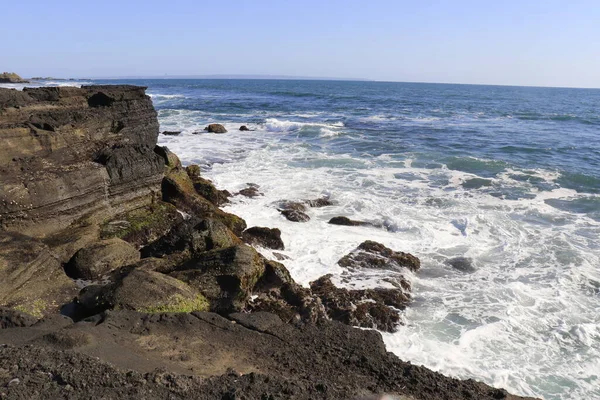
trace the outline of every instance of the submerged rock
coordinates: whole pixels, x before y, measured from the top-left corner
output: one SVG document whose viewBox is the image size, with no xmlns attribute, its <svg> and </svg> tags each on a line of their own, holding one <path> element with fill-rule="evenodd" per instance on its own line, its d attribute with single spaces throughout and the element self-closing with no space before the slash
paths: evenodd
<svg viewBox="0 0 600 400">
<path fill-rule="evenodd" d="M 445 260 L 445 264 L 446 264 L 459 271 L 467 273 L 471 273 L 476 271 L 474 264 L 473 259 L 468 257 L 456 257 Z"/>
<path fill-rule="evenodd" d="M 242 233 L 242 239 L 249 244 L 256 245 L 271 249 L 280 250 L 284 250 L 285 247 L 283 242 L 281 239 L 281 232 L 278 228 L 255 227 L 251 227 Z"/>
<path fill-rule="evenodd" d="M 330 219 L 328 223 L 330 224 L 348 226 L 374 226 L 371 223 L 363 221 L 352 220 L 347 217 L 343 216 L 337 216 L 339 217 L 334 217 Z"/>
<path fill-rule="evenodd" d="M 182 131 L 163 131 L 162 133 L 163 135 L 172 136 L 176 136 L 182 133 Z"/>
<path fill-rule="evenodd" d="M 260 185 L 249 183 L 247 188 L 241 190 L 236 194 L 242 195 L 246 197 L 252 198 L 264 195 L 258 190 Z"/>
<path fill-rule="evenodd" d="M 317 208 L 328 206 L 330 206 L 334 204 L 328 197 L 324 197 L 310 200 L 306 200 L 305 203 L 309 205 L 310 207 Z"/>
<path fill-rule="evenodd" d="M 240 126 L 239 130 L 242 131 L 250 131 L 250 129 L 245 125 L 241 125 L 243 126 Z"/>
<path fill-rule="evenodd" d="M 207 131 L 210 133 L 227 133 L 227 131 L 223 125 L 219 124 L 209 124 L 206 128 L 205 126 L 205 131 Z"/>
</svg>

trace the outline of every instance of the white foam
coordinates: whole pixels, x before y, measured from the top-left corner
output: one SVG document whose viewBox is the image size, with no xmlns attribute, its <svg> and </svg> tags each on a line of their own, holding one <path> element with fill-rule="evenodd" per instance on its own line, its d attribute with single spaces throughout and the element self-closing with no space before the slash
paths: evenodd
<svg viewBox="0 0 600 400">
<path fill-rule="evenodd" d="M 300 141 L 284 140 L 309 125 L 337 132 L 344 128 L 330 124 L 308 123 L 270 118 L 254 132 L 235 132 L 239 124 L 224 124 L 231 132 L 224 135 L 200 135 L 160 136 L 161 144 L 166 144 L 186 163 L 216 163 L 204 173 L 220 187 L 235 192 L 250 182 L 257 183 L 264 195 L 251 199 L 236 197 L 226 209 L 245 218 L 249 225 L 279 227 L 290 260 L 284 262 L 296 280 L 304 284 L 327 273 L 334 274 L 338 283 L 343 272 L 337 261 L 364 240 L 374 240 L 394 249 L 413 253 L 422 260 L 422 270 L 412 278 L 415 301 L 406 311 L 406 324 L 395 334 L 383 334 L 388 348 L 404 359 L 462 378 L 475 378 L 520 394 L 536 396 L 543 392 L 547 398 L 591 398 L 599 396 L 600 322 L 598 295 L 590 295 L 600 280 L 600 223 L 584 215 L 557 209 L 544 202 L 549 199 L 571 199 L 581 195 L 570 189 L 540 190 L 531 184 L 509 178 L 513 170 L 499 175 L 492 183 L 518 185 L 531 196 L 518 199 L 505 199 L 493 196 L 484 190 L 467 190 L 461 184 L 477 175 L 444 168 L 416 168 L 411 158 L 405 158 L 403 168 L 391 154 L 371 159 L 317 151 Z M 278 201 L 316 198 L 329 195 L 337 203 L 330 207 L 309 209 L 310 222 L 293 223 L 281 216 L 274 206 Z M 383 222 L 392 229 L 335 226 L 327 223 L 330 217 L 346 214 L 354 219 Z M 204 125 L 207 117 L 193 112 L 181 112 L 161 119 L 161 124 Z M 476 272 L 468 274 L 453 270 L 443 263 L 448 257 L 472 257 L 477 268 Z M 381 275 L 373 274 L 370 278 L 348 283 L 356 288 L 386 284 Z M 558 177 L 553 171 L 526 171 L 552 184 Z M 409 174 L 411 179 L 396 178 Z"/>
</svg>

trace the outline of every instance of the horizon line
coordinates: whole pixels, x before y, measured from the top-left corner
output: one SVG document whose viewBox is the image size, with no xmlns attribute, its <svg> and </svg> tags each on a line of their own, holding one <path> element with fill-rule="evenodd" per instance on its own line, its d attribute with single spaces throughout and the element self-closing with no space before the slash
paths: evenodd
<svg viewBox="0 0 600 400">
<path fill-rule="evenodd" d="M 372 79 L 366 78 L 350 78 L 330 77 L 308 76 L 280 75 L 258 74 L 219 74 L 197 75 L 183 75 L 141 75 L 139 76 L 131 75 L 100 77 L 91 77 L 69 78 L 43 77 L 43 80 L 113 80 L 138 80 L 149 79 L 158 80 L 181 79 L 190 79 L 207 80 L 211 79 L 220 80 L 293 80 L 336 81 L 361 82 L 388 83 L 432 84 L 447 85 L 493 86 L 508 87 L 552 88 L 561 89 L 582 89 L 599 90 L 600 86 L 595 87 L 573 86 L 568 86 L 513 84 L 487 83 L 438 82 L 430 81 L 387 80 Z"/>
</svg>

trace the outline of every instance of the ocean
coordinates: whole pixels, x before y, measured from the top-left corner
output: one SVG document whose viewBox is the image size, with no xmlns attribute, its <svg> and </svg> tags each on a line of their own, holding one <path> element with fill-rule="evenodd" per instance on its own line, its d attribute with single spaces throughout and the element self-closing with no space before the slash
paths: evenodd
<svg viewBox="0 0 600 400">
<path fill-rule="evenodd" d="M 225 209 L 246 219 L 249 226 L 279 227 L 289 260 L 284 262 L 296 280 L 304 284 L 330 272 L 341 286 L 364 287 L 387 285 L 381 273 L 342 281 L 343 269 L 336 262 L 364 240 L 375 240 L 395 250 L 409 252 L 422 259 L 422 269 L 411 277 L 414 301 L 403 314 L 404 323 L 395 334 L 382 333 L 388 349 L 403 359 L 455 377 L 476 379 L 518 394 L 554 399 L 600 399 L 600 90 L 409 83 L 269 80 L 160 80 L 93 81 L 99 83 L 145 85 L 157 109 L 162 131 L 183 131 L 179 136 L 160 135 L 159 142 L 178 154 L 184 164 L 197 163 L 217 187 L 235 192 L 254 182 L 263 195 L 252 199 L 237 195 Z M 328 195 L 335 206 L 310 209 L 308 223 L 288 222 L 276 209 L 281 200 L 312 199 Z M 339 215 L 380 224 L 382 228 L 333 226 L 326 221 Z M 471 259 L 473 270 L 463 271 L 452 268 L 447 261 L 457 256 Z M 201 132 L 208 123 L 223 123 L 230 133 L 220 135 Z M 240 125 L 246 125 L 253 131 L 239 132 Z"/>
</svg>

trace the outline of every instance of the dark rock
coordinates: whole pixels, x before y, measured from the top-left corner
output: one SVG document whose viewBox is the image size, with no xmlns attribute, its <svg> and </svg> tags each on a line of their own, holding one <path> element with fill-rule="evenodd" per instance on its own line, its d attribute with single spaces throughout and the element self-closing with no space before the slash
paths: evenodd
<svg viewBox="0 0 600 400">
<path fill-rule="evenodd" d="M 305 201 L 310 207 L 317 208 L 328 206 L 330 206 L 334 204 L 330 199 L 326 197 L 316 199 L 308 200 Z"/>
<path fill-rule="evenodd" d="M 165 146 L 156 146 L 154 149 L 155 153 L 159 155 L 163 159 L 165 167 L 169 170 L 176 168 L 181 168 L 182 164 L 177 155 L 172 152 Z"/>
<path fill-rule="evenodd" d="M 239 130 L 242 131 L 250 131 L 250 129 L 245 125 L 241 125 L 243 126 L 240 126 Z"/>
<path fill-rule="evenodd" d="M 244 189 L 240 190 L 237 194 L 242 195 L 246 197 L 253 198 L 258 196 L 262 196 L 263 194 L 259 192 L 257 184 L 256 186 L 250 186 Z"/>
<path fill-rule="evenodd" d="M 101 286 L 88 286 L 80 292 L 77 302 L 84 310 L 85 315 L 93 315 L 106 309 L 133 310 L 148 313 L 183 312 L 187 313 L 195 311 L 207 311 L 210 307 L 205 297 L 185 283 L 161 273 L 134 268 L 123 268 L 112 275 L 114 282 Z"/>
<path fill-rule="evenodd" d="M 280 263 L 275 261 L 263 259 L 265 268 L 264 272 L 257 282 L 254 288 L 253 287 L 254 292 L 267 292 L 273 289 L 280 289 L 285 285 L 294 285 L 295 283 L 286 267 Z"/>
<path fill-rule="evenodd" d="M 373 226 L 371 223 L 362 221 L 352 220 L 344 216 L 337 216 L 339 217 L 334 217 L 330 219 L 328 223 L 331 224 L 337 225 L 352 226 Z"/>
<path fill-rule="evenodd" d="M 234 314 L 231 320 L 212 313 L 170 314 L 150 315 L 127 311 L 109 311 L 61 330 L 51 330 L 32 327 L 0 330 L 0 386 L 7 399 L 108 398 L 165 399 L 169 398 L 226 399 L 270 399 L 325 400 L 358 399 L 373 396 L 397 397 L 401 400 L 500 400 L 522 399 L 473 380 L 460 381 L 403 361 L 386 349 L 380 334 L 376 331 L 355 329 L 336 322 L 323 322 L 318 325 L 284 324 L 265 314 Z M 15 378 L 24 384 L 8 385 Z M 39 340 L 43 336 L 57 340 Z M 53 342 L 65 345 L 57 349 Z M 62 350 L 71 345 L 69 352 Z"/>
<path fill-rule="evenodd" d="M 291 258 L 286 255 L 281 253 L 275 252 L 272 253 L 275 258 L 280 261 L 287 260 Z"/>
<path fill-rule="evenodd" d="M 70 301 L 77 290 L 75 284 L 65 275 L 59 262 L 47 245 L 35 239 L 20 234 L 5 232 L 0 232 L 0 306 L 6 306 L 39 318 L 52 312 L 57 312 L 61 305 Z"/>
<path fill-rule="evenodd" d="M 150 98 L 145 95 L 143 87 L 117 85 L 111 86 L 57 87 L 26 88 L 22 91 L 0 88 L 0 138 L 10 138 L 0 150 L 0 229 L 16 231 L 35 237 L 45 237 L 60 231 L 83 217 L 89 218 L 93 215 L 101 218 L 142 206 L 151 202 L 154 193 L 159 192 L 164 164 L 153 150 L 158 136 L 158 121 Z"/>
<path fill-rule="evenodd" d="M 127 265 L 133 264 L 140 259 L 140 252 L 130 244 L 118 238 L 114 238 L 100 241 L 79 250 L 64 268 L 67 275 L 75 279 L 83 279 L 90 280 L 97 279 L 118 268 Z"/>
<path fill-rule="evenodd" d="M 176 136 L 182 133 L 182 131 L 163 131 L 162 133 L 163 135 L 172 136 Z"/>
<path fill-rule="evenodd" d="M 35 317 L 29 314 L 15 310 L 2 307 L 0 307 L 0 329 L 12 328 L 19 327 L 25 327 L 30 326 L 36 323 L 38 319 Z"/>
<path fill-rule="evenodd" d="M 205 131 L 207 131 L 210 133 L 227 133 L 227 131 L 223 125 L 219 124 L 209 124 L 206 128 L 205 126 Z"/>
<path fill-rule="evenodd" d="M 351 269 L 364 268 L 370 268 L 396 270 L 397 271 L 406 268 L 412 271 L 417 271 L 420 267 L 420 260 L 416 257 L 408 253 L 394 251 L 377 242 L 371 241 L 366 241 L 359 245 L 356 250 L 337 261 L 340 266 Z"/>
<path fill-rule="evenodd" d="M 455 257 L 446 260 L 445 263 L 453 268 L 462 272 L 469 273 L 475 272 L 477 270 L 473 264 L 473 259 L 468 257 Z"/>
<path fill-rule="evenodd" d="M 173 205 L 161 201 L 157 201 L 151 204 L 116 216 L 104 222 L 101 227 L 100 235 L 100 239 L 120 238 L 132 244 L 136 247 L 141 247 L 157 240 L 167 234 L 173 226 L 180 224 L 184 219 Z"/>
<path fill-rule="evenodd" d="M 204 253 L 177 267 L 177 270 L 169 274 L 174 278 L 184 281 L 200 291 L 210 302 L 212 311 L 224 312 L 240 311 L 245 307 L 253 288 L 265 271 L 264 259 L 251 247 L 246 245 L 238 245 L 226 249 L 214 250 Z"/>
<path fill-rule="evenodd" d="M 358 290 L 352 290 L 336 287 L 331 281 L 331 275 L 326 275 L 310 283 L 312 293 L 320 299 L 329 317 L 334 320 L 350 325 L 368 328 L 374 328 L 389 332 L 394 332 L 400 323 L 400 317 L 399 310 L 403 309 L 410 300 L 400 289 L 388 289 L 382 288 Z"/>
<path fill-rule="evenodd" d="M 241 241 L 222 221 L 211 219 L 200 220 L 197 218 L 191 218 L 172 227 L 168 233 L 140 250 L 143 257 L 162 257 L 176 253 L 187 252 L 190 257 L 210 250 L 227 248 L 241 243 Z"/>
<path fill-rule="evenodd" d="M 306 205 L 302 202 L 294 201 L 283 201 L 278 204 L 278 208 L 280 211 L 283 210 L 290 210 L 302 212 L 305 212 L 307 209 Z"/>
<path fill-rule="evenodd" d="M 288 209 L 286 210 L 280 210 L 281 214 L 287 219 L 290 221 L 295 222 L 306 222 L 310 220 L 309 216 L 303 212 L 295 210 Z"/>
<path fill-rule="evenodd" d="M 163 200 L 175 205 L 177 208 L 197 217 L 205 219 L 216 219 L 221 221 L 238 236 L 246 229 L 246 224 L 244 220 L 235 215 L 227 213 L 221 210 L 208 200 L 197 193 L 192 180 L 184 169 L 180 168 L 174 168 L 165 175 L 162 185 L 162 192 Z"/>
<path fill-rule="evenodd" d="M 242 233 L 242 239 L 247 243 L 260 246 L 271 249 L 284 250 L 285 247 L 283 242 L 281 239 L 281 231 L 277 228 L 255 227 L 251 227 Z"/>
</svg>

